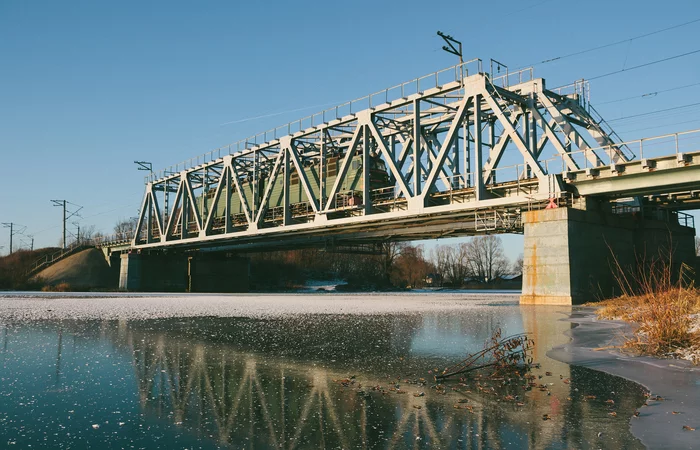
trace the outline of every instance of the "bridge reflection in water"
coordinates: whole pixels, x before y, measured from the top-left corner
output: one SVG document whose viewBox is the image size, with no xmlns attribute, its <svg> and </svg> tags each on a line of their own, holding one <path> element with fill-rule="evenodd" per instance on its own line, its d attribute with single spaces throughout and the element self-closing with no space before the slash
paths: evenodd
<svg viewBox="0 0 700 450">
<path fill-rule="evenodd" d="M 641 445 L 627 431 L 630 413 L 640 405 L 640 390 L 618 379 L 547 359 L 545 351 L 567 341 L 568 322 L 558 321 L 566 308 L 551 309 L 512 305 L 474 314 L 436 314 L 380 317 L 318 316 L 277 320 L 225 319 L 208 318 L 147 321 L 64 322 L 55 329 L 58 342 L 57 377 L 61 366 L 61 349 L 72 333 L 108 341 L 132 364 L 142 414 L 171 424 L 205 442 L 226 447 L 301 449 L 305 448 L 534 448 L 604 446 L 633 449 Z M 535 380 L 547 388 L 524 391 L 522 383 L 499 387 L 504 381 L 485 380 L 447 383 L 446 390 L 435 390 L 430 379 L 425 386 L 412 382 L 428 376 L 429 367 L 443 367 L 486 341 L 494 328 L 501 326 L 509 333 L 530 330 L 536 342 L 535 359 L 543 364 Z M 612 417 L 604 400 L 614 395 L 617 417 Z M 588 395 L 597 395 L 597 401 L 584 399 Z M 344 348 L 348 359 L 338 359 Z"/>
</svg>

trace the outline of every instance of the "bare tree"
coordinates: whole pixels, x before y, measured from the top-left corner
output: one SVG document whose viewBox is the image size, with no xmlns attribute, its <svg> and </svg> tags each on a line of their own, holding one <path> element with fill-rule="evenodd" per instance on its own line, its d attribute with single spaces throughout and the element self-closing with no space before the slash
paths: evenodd
<svg viewBox="0 0 700 450">
<path fill-rule="evenodd" d="M 454 245 L 440 245 L 434 248 L 431 252 L 431 262 L 433 263 L 438 274 L 451 285 L 457 287 L 461 286 L 464 282 L 465 278 L 469 275 L 469 266 L 468 262 L 469 252 L 469 247 L 468 243 L 461 243 Z"/>
<path fill-rule="evenodd" d="M 488 282 L 509 273 L 509 262 L 504 253 L 502 241 L 498 236 L 488 235 L 474 238 L 468 242 L 466 250 L 468 253 L 467 262 L 469 275 L 473 276 L 481 280 Z"/>
<path fill-rule="evenodd" d="M 416 247 L 408 245 L 402 249 L 401 253 L 397 259 L 392 275 L 392 281 L 396 285 L 419 287 L 424 285 L 427 274 L 431 272 L 432 267 L 425 259 L 423 255 L 423 246 Z"/>
<path fill-rule="evenodd" d="M 388 242 L 383 244 L 383 248 L 384 252 L 381 258 L 381 268 L 383 272 L 382 276 L 385 280 L 390 281 L 391 273 L 397 259 L 401 254 L 404 248 L 406 248 L 407 244 L 398 242 Z"/>
<path fill-rule="evenodd" d="M 520 275 L 523 273 L 524 259 L 523 254 L 520 254 L 514 262 L 513 265 L 512 269 L 512 273 L 515 275 Z"/>
<path fill-rule="evenodd" d="M 452 247 L 445 245 L 438 245 L 430 251 L 430 258 L 437 272 L 443 280 L 448 278 L 449 268 L 448 270 L 449 261 L 451 258 L 450 254 L 452 251 Z"/>
<path fill-rule="evenodd" d="M 115 239 L 132 239 L 135 233 L 138 222 L 138 217 L 133 217 L 129 219 L 122 219 L 115 225 L 114 229 Z"/>
<path fill-rule="evenodd" d="M 97 234 L 95 225 L 89 225 L 82 227 L 80 230 L 80 236 L 79 236 L 81 241 L 89 241 L 93 239 L 96 234 Z"/>
</svg>

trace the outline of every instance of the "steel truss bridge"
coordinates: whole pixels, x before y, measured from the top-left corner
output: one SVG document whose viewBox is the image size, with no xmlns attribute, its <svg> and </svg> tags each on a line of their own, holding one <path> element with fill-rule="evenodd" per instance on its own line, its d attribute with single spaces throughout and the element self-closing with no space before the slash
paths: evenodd
<svg viewBox="0 0 700 450">
<path fill-rule="evenodd" d="M 501 75 L 485 73 L 477 59 L 369 95 L 214 151 L 149 176 L 132 248 L 146 249 L 206 247 L 245 248 L 326 243 L 371 243 L 389 239 L 404 240 L 494 232 L 521 232 L 520 212 L 553 204 L 570 204 L 583 196 L 601 196 L 608 199 L 633 196 L 674 209 L 691 209 L 700 199 L 700 173 L 699 130 L 624 143 L 590 104 L 588 84 L 584 81 L 550 90 L 542 78 L 535 78 L 531 68 Z M 386 167 L 387 183 L 380 189 L 371 185 L 371 160 L 381 159 Z M 341 189 L 348 177 L 356 175 L 361 182 L 350 192 Z M 297 184 L 302 197 L 291 198 L 291 184 Z M 282 200 L 275 203 L 272 194 L 281 188 Z"/>
</svg>

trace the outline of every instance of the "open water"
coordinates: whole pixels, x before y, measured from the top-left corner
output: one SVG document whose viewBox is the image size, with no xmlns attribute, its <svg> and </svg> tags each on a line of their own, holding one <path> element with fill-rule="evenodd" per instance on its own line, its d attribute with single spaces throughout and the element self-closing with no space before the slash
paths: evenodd
<svg viewBox="0 0 700 450">
<path fill-rule="evenodd" d="M 100 298 L 9 293 L 0 297 L 0 448 L 68 448 L 72 449 L 145 448 L 179 449 L 252 448 L 316 449 L 321 448 L 642 448 L 628 430 L 632 415 L 645 401 L 643 389 L 634 383 L 589 369 L 563 364 L 547 357 L 546 351 L 569 340 L 565 333 L 572 324 L 558 320 L 569 315 L 571 308 L 519 306 L 516 296 L 482 294 L 345 296 L 329 294 L 286 296 L 180 296 L 166 297 L 111 295 Z M 498 327 L 504 336 L 527 331 L 536 343 L 531 355 L 541 365 L 524 378 L 525 372 L 492 377 L 473 375 L 437 384 L 433 374 L 465 358 L 466 354 L 480 350 Z M 278 303 L 283 306 L 246 314 L 254 305 Z M 159 312 L 140 316 L 139 311 Z"/>
</svg>

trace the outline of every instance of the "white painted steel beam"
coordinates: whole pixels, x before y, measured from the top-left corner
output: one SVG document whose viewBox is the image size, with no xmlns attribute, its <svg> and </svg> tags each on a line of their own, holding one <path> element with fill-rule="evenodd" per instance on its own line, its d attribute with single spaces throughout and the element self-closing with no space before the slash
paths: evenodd
<svg viewBox="0 0 700 450">
<path fill-rule="evenodd" d="M 395 227 L 403 223 L 415 225 L 421 218 L 454 217 L 484 208 L 506 208 L 561 195 L 557 163 L 546 164 L 545 158 L 559 158 L 559 166 L 566 176 L 578 177 L 583 163 L 604 170 L 606 148 L 593 148 L 585 141 L 584 134 L 607 147 L 609 164 L 628 164 L 614 133 L 608 135 L 588 111 L 579 94 L 568 95 L 547 90 L 543 79 L 530 79 L 508 87 L 494 86 L 488 74 L 477 72 L 463 78 L 448 80 L 423 89 L 421 82 L 399 85 L 401 95 L 386 94 L 386 102 L 343 115 L 336 112 L 331 119 L 313 122 L 306 129 L 288 127 L 288 135 L 275 132 L 273 138 L 261 143 L 255 138 L 240 151 L 214 158 L 156 179 L 148 184 L 132 246 L 136 248 L 156 248 L 160 246 L 233 245 L 236 241 L 277 235 L 338 233 L 345 229 L 369 229 L 389 220 Z M 166 207 L 162 218 L 155 191 L 163 192 Z"/>
</svg>

